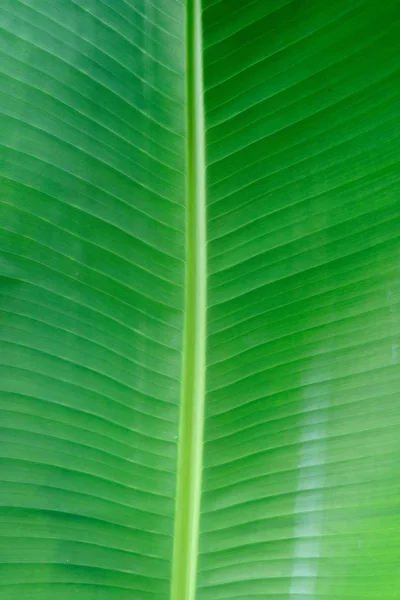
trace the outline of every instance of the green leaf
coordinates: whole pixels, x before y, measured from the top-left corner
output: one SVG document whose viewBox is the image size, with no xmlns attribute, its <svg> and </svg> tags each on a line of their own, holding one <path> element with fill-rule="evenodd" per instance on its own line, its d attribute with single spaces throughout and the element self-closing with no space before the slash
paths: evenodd
<svg viewBox="0 0 400 600">
<path fill-rule="evenodd" d="M 202 0 L 128 0 L 3 0 L 0 9 L 0 322 L 0 600 L 396 600 L 400 590 L 400 367 L 400 170 L 400 13 L 398 0 Z"/>
</svg>

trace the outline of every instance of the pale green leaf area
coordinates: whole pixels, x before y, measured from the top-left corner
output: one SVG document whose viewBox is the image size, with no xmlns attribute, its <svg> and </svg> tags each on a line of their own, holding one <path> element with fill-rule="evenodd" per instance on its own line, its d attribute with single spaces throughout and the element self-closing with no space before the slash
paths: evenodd
<svg viewBox="0 0 400 600">
<path fill-rule="evenodd" d="M 399 0 L 202 0 L 139 0 L 1 0 L 0 13 L 0 600 L 396 600 L 400 599 L 400 7 Z"/>
</svg>

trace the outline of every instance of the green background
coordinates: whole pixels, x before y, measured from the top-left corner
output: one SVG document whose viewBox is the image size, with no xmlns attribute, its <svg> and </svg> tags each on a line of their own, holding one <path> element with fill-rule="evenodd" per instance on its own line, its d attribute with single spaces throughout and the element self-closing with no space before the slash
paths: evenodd
<svg viewBox="0 0 400 600">
<path fill-rule="evenodd" d="M 397 0 L 252 0 L 203 1 L 203 46 L 207 173 L 207 384 L 198 572 L 196 600 L 396 600 L 400 593 L 400 235 L 400 63 L 400 7 Z M 183 0 L 3 0 L 0 9 L 0 410 L 0 600 L 166 600 L 170 597 L 184 313 L 186 144 L 186 26 Z"/>
</svg>

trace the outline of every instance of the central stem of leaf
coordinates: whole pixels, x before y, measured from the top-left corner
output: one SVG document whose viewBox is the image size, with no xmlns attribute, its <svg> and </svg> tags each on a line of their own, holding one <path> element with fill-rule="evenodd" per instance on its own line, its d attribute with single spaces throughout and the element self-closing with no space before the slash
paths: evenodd
<svg viewBox="0 0 400 600">
<path fill-rule="evenodd" d="M 171 600 L 194 600 L 195 595 L 199 530 L 205 388 L 206 314 L 206 205 L 205 182 L 205 138 L 203 92 L 201 1 L 202 0 L 187 0 L 186 26 L 187 122 L 187 172 L 186 227 L 186 289 L 181 405 L 179 432 L 176 509 L 171 591 Z"/>
</svg>

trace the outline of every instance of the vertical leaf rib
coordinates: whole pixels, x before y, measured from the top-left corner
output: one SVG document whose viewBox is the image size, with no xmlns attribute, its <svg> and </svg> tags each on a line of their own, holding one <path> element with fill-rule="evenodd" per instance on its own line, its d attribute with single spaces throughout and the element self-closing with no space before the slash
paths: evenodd
<svg viewBox="0 0 400 600">
<path fill-rule="evenodd" d="M 187 182 L 186 267 L 186 306 L 181 407 L 179 439 L 177 483 L 176 517 L 171 592 L 171 599 L 176 600 L 193 600 L 195 593 L 200 504 L 204 407 L 205 386 L 206 290 L 206 212 L 205 189 L 205 161 L 202 50 L 201 0 L 188 0 L 186 17 L 187 47 Z"/>
</svg>

